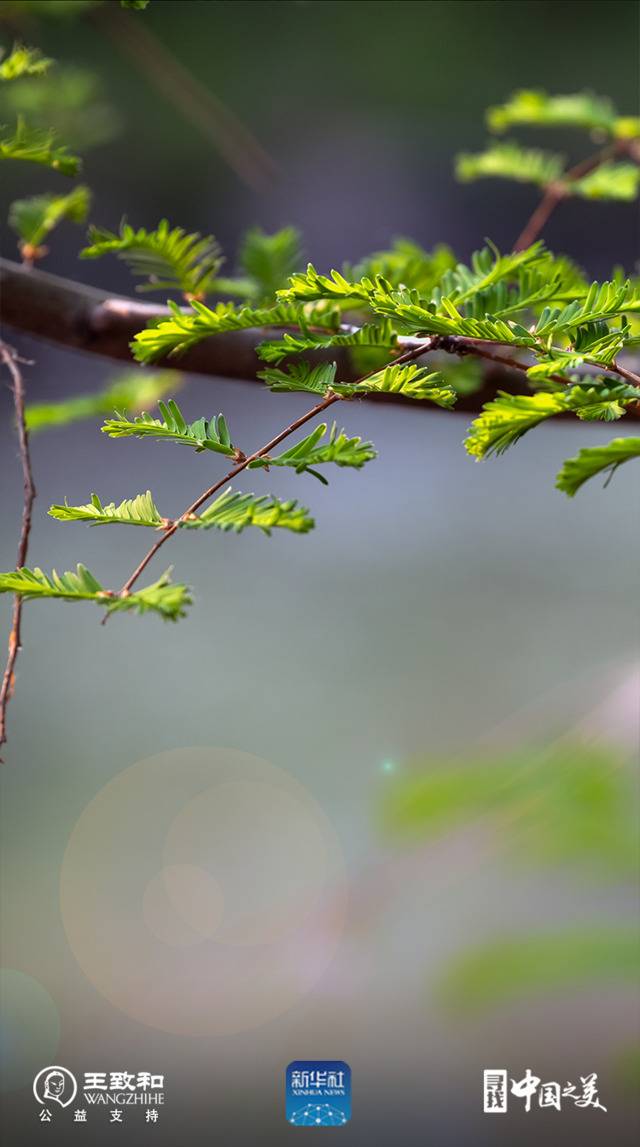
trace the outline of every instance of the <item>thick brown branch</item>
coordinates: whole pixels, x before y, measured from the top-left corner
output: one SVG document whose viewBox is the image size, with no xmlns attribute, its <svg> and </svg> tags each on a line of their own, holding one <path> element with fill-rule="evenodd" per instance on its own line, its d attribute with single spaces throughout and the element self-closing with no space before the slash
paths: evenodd
<svg viewBox="0 0 640 1147">
<path fill-rule="evenodd" d="M 0 321 L 23 333 L 72 349 L 131 363 L 130 341 L 152 319 L 169 313 L 165 306 L 124 297 L 115 297 L 103 291 L 35 269 L 28 269 L 12 261 L 0 258 Z M 224 333 L 205 340 L 173 361 L 172 365 L 187 372 L 257 382 L 257 372 L 262 366 L 256 354 L 256 346 L 268 336 L 268 331 L 248 330 Z M 456 410 L 476 413 L 493 396 L 497 385 L 507 385 L 508 379 L 503 370 L 495 366 L 488 374 L 481 390 L 459 399 Z M 348 351 L 334 347 L 330 356 L 337 361 L 340 377 L 347 382 L 354 381 L 355 375 Z M 366 396 L 364 401 L 387 402 L 418 405 L 402 395 L 382 395 Z M 518 379 L 515 389 L 525 388 Z"/>
<path fill-rule="evenodd" d="M 32 508 L 36 493 L 32 472 L 29 449 L 28 434 L 25 421 L 25 393 L 22 375 L 15 352 L 3 342 L 0 342 L 0 359 L 6 366 L 11 376 L 18 441 L 23 477 L 24 492 L 22 518 L 16 565 L 17 570 L 26 564 L 31 524 Z M 14 599 L 6 665 L 0 690 L 0 748 L 6 741 L 6 711 L 13 692 L 16 661 L 21 647 L 22 598 L 17 594 Z"/>
<path fill-rule="evenodd" d="M 131 363 L 130 341 L 152 319 L 170 313 L 164 305 L 123 297 L 116 297 L 100 290 L 0 258 L 0 321 L 23 333 L 72 349 Z M 203 341 L 174 361 L 176 366 L 188 373 L 255 381 L 261 365 L 255 347 L 269 335 L 267 330 L 245 330 L 224 333 Z M 478 413 L 500 385 L 516 393 L 526 393 L 525 365 L 508 357 L 489 353 L 474 352 L 489 363 L 482 387 L 472 394 L 460 396 L 455 409 L 463 413 Z M 330 357 L 337 360 L 340 377 L 348 383 L 356 379 L 347 349 L 333 348 Z M 367 395 L 362 401 L 387 402 L 422 406 L 401 395 Z M 449 339 L 449 350 L 464 354 L 463 344 L 472 345 L 470 340 Z M 407 338 L 398 340 L 402 349 L 409 349 L 422 340 Z"/>
</svg>

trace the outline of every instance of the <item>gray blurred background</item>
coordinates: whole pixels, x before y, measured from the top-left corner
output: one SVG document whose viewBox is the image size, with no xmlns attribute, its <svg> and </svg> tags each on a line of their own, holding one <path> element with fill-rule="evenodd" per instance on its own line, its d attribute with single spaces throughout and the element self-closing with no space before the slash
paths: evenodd
<svg viewBox="0 0 640 1147">
<path fill-rule="evenodd" d="M 307 476 L 253 475 L 251 488 L 297 497 L 313 511 L 318 527 L 308 537 L 179 536 L 165 553 L 197 598 L 188 618 L 175 628 L 150 619 L 114 618 L 104 629 L 92 608 L 29 604 L 3 777 L 3 918 L 5 1127 L 9 1144 L 82 1141 L 197 1145 L 215 1136 L 237 1146 L 288 1140 L 282 1097 L 284 1066 L 294 1058 L 344 1058 L 354 1070 L 354 1119 L 339 1133 L 346 1143 L 537 1144 L 545 1134 L 558 1144 L 634 1143 L 639 1119 L 623 1062 L 638 1032 L 637 984 L 617 973 L 472 1009 L 448 1007 L 440 987 L 447 968 L 490 939 L 585 925 L 605 935 L 637 913 L 637 868 L 604 876 L 585 851 L 578 864 L 513 862 L 500 823 L 482 819 L 431 839 L 388 832 L 383 814 L 393 786 L 438 764 L 566 740 L 603 747 L 623 776 L 637 749 L 638 481 L 630 466 L 605 491 L 594 481 L 571 502 L 553 488 L 563 458 L 614 435 L 609 426 L 561 423 L 540 428 L 504 459 L 478 466 L 464 452 L 465 416 L 362 404 L 345 408 L 344 427 L 375 442 L 381 457 L 363 473 L 336 471 L 327 490 Z M 535 203 L 530 190 L 487 182 L 461 188 L 451 176 L 454 153 L 483 145 L 482 109 L 523 85 L 567 92 L 587 86 L 612 97 L 623 114 L 637 110 L 638 10 L 634 3 L 233 3 L 156 1 L 136 19 L 251 131 L 264 151 L 257 180 L 242 176 L 244 148 L 226 159 L 192 118 L 127 55 L 125 23 L 100 8 L 53 20 L 53 5 L 0 5 L 5 43 L 15 34 L 100 75 L 111 118 L 110 139 L 87 153 L 84 178 L 96 192 L 92 220 L 114 229 L 124 213 L 134 225 L 153 226 L 160 218 L 217 235 L 230 257 L 246 227 L 300 226 L 308 255 L 323 269 L 359 257 L 403 233 L 426 245 L 448 241 L 464 259 L 485 235 L 507 248 Z M 216 461 L 155 443 L 110 442 L 91 422 L 33 437 L 38 500 L 31 549 L 32 564 L 67 569 L 81 559 L 106 585 L 119 584 L 145 550 L 143 531 L 88 530 L 54 523 L 44 512 L 51 502 L 85 502 L 93 489 L 110 502 L 149 488 L 165 514 L 178 513 L 216 472 Z M 86 1128 L 39 1125 L 30 1080 L 48 1062 L 75 1070 L 149 1070 L 167 1075 L 167 1101 L 156 1126 L 146 1126 L 135 1108 L 115 1130 L 99 1110 Z M 247 382 L 191 378 L 179 400 L 190 417 L 224 410 L 237 441 L 254 448 L 306 407 L 304 396 L 274 396 Z M 634 209 L 577 203 L 559 209 L 545 237 L 599 276 L 637 256 Z M 498 1122 L 482 1115 L 481 1070 L 500 1066 L 565 1082 L 597 1070 L 607 1110 L 513 1111 Z M 199 864 L 215 878 L 243 937 L 183 936 L 180 905 L 156 905 L 148 886 L 167 863 Z M 94 390 L 118 376 L 116 365 L 9 336 L 28 358 L 28 395 L 37 402 Z M 2 569 L 15 561 L 21 489 L 7 388 L 2 389 Z M 54 239 L 46 269 L 129 294 L 129 277 L 117 262 L 76 263 L 81 234 L 69 226 Z M 23 168 L 5 178 L 2 202 L 52 186 L 55 178 Z M 233 752 L 261 758 L 241 795 L 232 786 Z M 177 1032 L 174 1002 L 207 984 L 201 1005 Z M 208 836 L 196 795 L 221 785 Z M 562 133 L 541 141 L 580 157 L 585 141 Z M 272 901 L 280 929 L 274 939 L 262 931 Z M 235 942 L 253 951 L 247 965 L 232 966 Z M 156 773 L 138 762 L 166 752 Z M 205 752 L 192 777 L 189 746 Z M 2 599 L 0 615 L 6 633 L 11 603 Z M 166 844 L 184 807 L 188 820 Z"/>
</svg>

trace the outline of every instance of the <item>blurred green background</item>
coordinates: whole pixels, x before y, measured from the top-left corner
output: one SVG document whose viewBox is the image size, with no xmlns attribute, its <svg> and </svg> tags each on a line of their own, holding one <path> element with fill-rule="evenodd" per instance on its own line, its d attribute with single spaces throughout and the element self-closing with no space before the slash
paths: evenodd
<svg viewBox="0 0 640 1147">
<path fill-rule="evenodd" d="M 498 462 L 476 465 L 462 451 L 466 417 L 361 404 L 345 411 L 344 427 L 376 442 L 381 458 L 363 475 L 338 472 L 327 491 L 308 478 L 269 474 L 269 489 L 310 504 L 318 529 L 306 538 L 186 537 L 171 543 L 176 572 L 194 586 L 197 604 L 180 627 L 116 618 L 102 630 L 92 609 L 29 605 L 3 779 L 3 998 L 9 1017 L 3 1038 L 4 1118 L 9 1143 L 68 1142 L 66 1125 L 38 1126 L 30 1079 L 47 1062 L 82 1070 L 145 1069 L 167 1074 L 167 1104 L 154 1128 L 131 1119 L 116 1132 L 125 1142 L 198 1143 L 214 1133 L 230 1144 L 283 1143 L 282 1077 L 292 1058 L 343 1058 L 354 1070 L 354 1120 L 341 1133 L 347 1143 L 434 1142 L 445 1145 L 601 1143 L 602 1123 L 619 1144 L 635 1143 L 639 1108 L 628 1087 L 637 1027 L 637 824 L 632 765 L 638 746 L 638 484 L 633 468 L 569 501 L 552 488 L 558 465 L 580 445 L 608 440 L 609 427 L 563 423 L 543 427 Z M 427 246 L 445 240 L 464 258 L 487 236 L 508 247 L 534 204 L 530 190 L 486 182 L 462 188 L 451 177 L 454 153 L 483 144 L 482 109 L 522 85 L 566 92 L 590 86 L 632 113 L 638 100 L 638 9 L 634 3 L 238 3 L 153 1 L 146 12 L 50 3 L 1 3 L 3 43 L 17 35 L 99 78 L 101 88 L 69 113 L 59 81 L 57 115 L 88 149 L 83 177 L 95 191 L 93 222 L 153 226 L 159 218 L 217 234 L 230 257 L 247 226 L 300 226 L 308 254 L 323 270 L 407 234 Z M 65 568 L 80 558 L 108 584 L 120 581 L 144 547 L 137 533 L 63 528 L 44 515 L 49 502 L 122 499 L 148 487 L 170 514 L 188 502 L 213 463 L 153 444 L 108 441 L 88 422 L 33 439 L 38 501 L 31 553 L 35 564 Z M 482 1115 L 481 1070 L 498 1066 L 565 1082 L 597 1070 L 607 1111 L 514 1111 L 496 1124 Z M 634 209 L 573 202 L 557 212 L 546 237 L 599 276 L 638 254 Z M 238 441 L 258 444 L 304 408 L 303 396 L 271 396 L 254 385 L 199 377 L 180 393 L 189 417 L 224 409 Z M 15 337 L 34 365 L 27 374 L 32 401 L 84 393 L 118 377 L 113 365 Z M 1 398 L 2 569 L 13 565 L 21 495 L 8 392 Z M 70 226 L 53 239 L 47 269 L 129 293 L 129 278 L 117 262 L 76 263 L 82 235 Z M 183 898 L 153 884 L 168 864 L 209 872 L 216 889 L 188 884 Z M 25 167 L 4 177 L 3 202 L 64 182 Z M 167 53 L 209 93 L 196 113 L 177 93 Z M 80 1135 L 109 1144 L 116 1134 L 99 1111 Z M 540 140 L 579 158 L 584 141 L 561 134 Z M 254 754 L 264 765 L 238 764 L 243 789 L 234 788 L 234 753 Z M 219 884 L 227 916 L 213 919 Z M 214 139 L 236 117 L 222 147 Z"/>
</svg>

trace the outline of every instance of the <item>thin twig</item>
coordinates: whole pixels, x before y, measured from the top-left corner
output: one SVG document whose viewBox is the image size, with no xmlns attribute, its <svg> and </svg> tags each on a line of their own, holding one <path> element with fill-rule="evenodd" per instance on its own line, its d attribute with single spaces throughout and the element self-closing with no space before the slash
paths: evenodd
<svg viewBox="0 0 640 1147">
<path fill-rule="evenodd" d="M 20 457 L 23 476 L 24 495 L 21 528 L 17 556 L 16 568 L 20 570 L 26 563 L 31 525 L 32 508 L 36 493 L 32 472 L 27 428 L 25 418 L 25 390 L 18 357 L 13 349 L 0 341 L 0 359 L 6 366 L 11 376 Z M 16 595 L 14 599 L 11 628 L 9 637 L 7 661 L 0 690 L 0 748 L 6 741 L 6 711 L 13 692 L 16 663 L 21 647 L 22 596 Z"/>
<path fill-rule="evenodd" d="M 437 349 L 460 355 L 472 355 L 526 373 L 532 364 L 507 355 L 493 353 L 486 347 L 497 345 L 494 340 L 469 339 L 459 336 L 443 336 L 439 341 Z M 616 361 L 609 363 L 603 363 L 595 359 L 584 359 L 586 364 L 604 372 L 616 374 L 635 386 L 640 388 L 640 375 L 622 366 Z M 569 380 L 564 376 L 558 373 L 552 373 L 547 376 L 550 380 L 566 386 Z"/>
<path fill-rule="evenodd" d="M 124 18 L 121 12 L 109 5 L 96 10 L 94 17 L 99 26 L 109 34 L 120 49 L 129 56 L 153 86 L 211 141 L 229 166 L 246 185 L 255 191 L 262 191 L 272 183 L 277 170 L 274 162 L 249 128 L 223 102 L 209 87 L 201 84 L 151 30 L 148 23 Z"/>
<path fill-rule="evenodd" d="M 617 140 L 567 170 L 560 179 L 548 185 L 541 200 L 513 245 L 513 251 L 519 251 L 527 248 L 537 239 L 557 205 L 571 193 L 567 185 L 577 181 L 599 167 L 608 160 L 627 151 L 633 158 L 633 153 L 625 140 Z"/>
<path fill-rule="evenodd" d="M 217 492 L 246 468 L 255 460 L 266 456 L 285 439 L 313 418 L 321 414 L 335 403 L 342 400 L 343 396 L 331 391 L 324 399 L 287 426 L 266 444 L 242 460 L 217 482 L 208 488 L 193 502 L 185 509 L 180 517 L 171 522 L 149 550 L 121 588 L 117 596 L 123 597 L 127 595 L 144 570 L 159 550 L 179 528 L 180 523 L 194 513 Z M 410 362 L 432 349 L 438 339 L 426 339 L 414 346 L 404 354 L 394 360 L 394 365 Z M 373 374 L 379 373 L 380 368 L 376 367 L 361 377 L 357 382 L 363 382 Z M 102 619 L 104 623 L 109 615 Z"/>
</svg>

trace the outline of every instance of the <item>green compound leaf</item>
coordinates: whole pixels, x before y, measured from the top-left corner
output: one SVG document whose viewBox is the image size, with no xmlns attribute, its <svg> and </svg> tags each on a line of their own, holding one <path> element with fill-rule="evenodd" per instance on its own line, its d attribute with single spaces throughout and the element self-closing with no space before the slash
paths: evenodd
<svg viewBox="0 0 640 1147">
<path fill-rule="evenodd" d="M 565 931 L 502 937 L 454 960 L 440 987 L 441 994 L 452 1009 L 463 1010 L 491 1007 L 524 995 L 578 991 L 590 983 L 636 983 L 640 974 L 640 939 L 637 929 L 612 927 L 606 929 L 581 927 Z"/>
<path fill-rule="evenodd" d="M 141 411 L 171 391 L 176 391 L 184 384 L 181 376 L 173 371 L 163 371 L 151 374 L 137 368 L 120 378 L 110 386 L 93 394 L 84 394 L 55 403 L 31 404 L 26 407 L 26 425 L 30 433 L 57 427 L 62 427 L 79 421 L 111 414 L 114 410 Z"/>
<path fill-rule="evenodd" d="M 201 418 L 188 425 L 174 399 L 170 399 L 166 404 L 162 401 L 157 404 L 162 418 L 154 418 L 145 412 L 132 419 L 127 418 L 125 414 L 116 414 L 116 417 L 106 420 L 101 430 L 112 438 L 133 437 L 149 437 L 172 441 L 190 446 L 198 452 L 208 450 L 233 458 L 238 454 L 231 442 L 226 421 L 222 414 L 210 419 Z"/>
<path fill-rule="evenodd" d="M 441 373 L 431 371 L 414 363 L 407 364 L 393 364 L 378 373 L 355 385 L 335 388 L 340 392 L 343 388 L 346 394 L 375 393 L 400 394 L 407 398 L 418 400 L 429 400 L 442 407 L 450 408 L 455 405 L 457 394 L 453 386 L 447 382 Z"/>
<path fill-rule="evenodd" d="M 315 365 L 304 361 L 292 363 L 286 370 L 270 368 L 258 373 L 257 377 L 265 381 L 271 390 L 275 392 L 307 392 L 322 396 L 326 395 L 333 388 L 337 367 L 336 363 L 322 363 Z"/>
<path fill-rule="evenodd" d="M 18 116 L 16 127 L 12 132 L 7 127 L 0 128 L 0 158 L 27 161 L 48 167 L 68 176 L 75 176 L 81 168 L 81 159 L 71 154 L 66 146 L 56 144 L 55 136 L 52 131 L 28 127 L 23 118 Z"/>
<path fill-rule="evenodd" d="M 88 187 L 80 185 L 66 196 L 40 195 L 12 203 L 9 212 L 9 224 L 20 238 L 22 247 L 38 248 L 57 225 L 65 219 L 78 223 L 84 223 L 90 206 L 91 195 Z"/>
<path fill-rule="evenodd" d="M 278 297 L 284 300 L 312 301 L 322 299 L 328 299 L 338 301 L 356 299 L 367 300 L 370 291 L 373 287 L 373 283 L 366 279 L 359 282 L 349 282 L 338 270 L 332 270 L 329 276 L 321 275 L 313 265 L 309 262 L 306 272 L 294 274 L 290 278 L 288 287 L 278 291 Z"/>
<path fill-rule="evenodd" d="M 273 466 L 293 468 L 298 473 L 308 472 L 327 485 L 326 478 L 314 470 L 316 466 L 331 463 L 344 467 L 362 468 L 364 464 L 378 456 L 371 442 L 364 442 L 358 437 L 349 438 L 342 429 L 338 433 L 335 421 L 330 429 L 327 443 L 321 442 L 327 432 L 327 424 L 323 423 L 318 426 L 307 436 L 298 443 L 279 455 L 259 458 L 250 463 L 248 469 L 269 468 Z"/>
<path fill-rule="evenodd" d="M 150 490 L 129 500 L 125 500 L 116 506 L 113 502 L 103 506 L 98 496 L 94 493 L 89 504 L 77 506 L 61 505 L 52 505 L 47 513 L 52 517 L 62 522 L 83 521 L 94 525 L 109 524 L 125 524 L 158 528 L 163 524 L 163 520 L 154 502 Z"/>
<path fill-rule="evenodd" d="M 640 288 L 628 280 L 622 283 L 617 281 L 593 282 L 584 297 L 574 299 L 564 307 L 545 307 L 541 313 L 535 326 L 535 334 L 541 338 L 565 334 L 580 326 L 603 321 L 625 313 L 634 313 L 640 310 Z"/>
<path fill-rule="evenodd" d="M 487 113 L 487 124 L 492 131 L 502 132 L 513 126 L 519 125 L 565 127 L 573 127 L 610 133 L 614 131 L 617 118 L 614 107 L 608 99 L 597 96 L 589 92 L 552 96 L 542 90 L 517 90 L 505 104 L 490 108 Z"/>
<path fill-rule="evenodd" d="M 567 391 L 540 392 L 535 395 L 508 395 L 500 390 L 498 397 L 484 405 L 482 414 L 471 424 L 465 444 L 468 453 L 479 459 L 489 458 L 491 454 L 502 454 L 529 430 L 557 414 L 574 413 L 581 419 L 589 421 L 596 419 L 610 421 L 621 418 L 626 406 L 638 400 L 638 389 L 624 385 L 578 385 Z"/>
<path fill-rule="evenodd" d="M 637 197 L 640 186 L 640 167 L 629 163 L 605 163 L 582 178 L 565 185 L 570 193 L 587 199 L 604 200 L 632 201 Z"/>
<path fill-rule="evenodd" d="M 297 326 L 304 322 L 304 316 L 299 306 L 283 303 L 263 308 L 239 307 L 229 302 L 220 302 L 212 309 L 197 301 L 192 301 L 192 312 L 185 312 L 169 301 L 171 316 L 137 333 L 131 345 L 134 358 L 140 362 L 150 362 L 167 355 L 174 355 L 184 352 L 206 338 L 222 332 L 268 326 Z"/>
<path fill-rule="evenodd" d="M 624 383 L 617 384 L 606 378 L 596 379 L 594 385 L 590 385 L 594 380 L 585 376 L 583 383 L 568 390 L 565 395 L 566 409 L 575 413 L 581 420 L 594 421 L 592 420 L 614 421 L 623 416 L 628 405 L 640 401 L 640 389 Z"/>
<path fill-rule="evenodd" d="M 635 387 L 624 385 L 577 385 L 567 391 L 541 392 L 531 395 L 514 395 L 500 392 L 496 398 L 485 405 L 481 414 L 471 425 L 465 444 L 467 452 L 479 459 L 503 453 L 528 431 L 547 419 L 561 413 L 574 412 L 583 420 L 603 419 L 612 420 L 619 418 L 624 412 L 625 405 L 638 400 L 638 391 Z"/>
<path fill-rule="evenodd" d="M 463 182 L 470 182 L 482 178 L 506 178 L 517 182 L 532 183 L 544 188 L 560 178 L 564 169 L 564 160 L 562 156 L 536 149 L 524 149 L 511 140 L 491 145 L 483 152 L 475 154 L 462 153 L 457 157 L 455 170 L 457 178 Z"/>
<path fill-rule="evenodd" d="M 404 333 L 454 335 L 507 345 L 535 348 L 537 341 L 525 326 L 510 320 L 488 317 L 481 319 L 465 317 L 447 297 L 440 300 L 440 309 L 446 313 L 439 313 L 436 304 L 422 298 L 418 292 L 401 289 L 395 290 L 380 280 L 369 302 L 373 310 L 389 319 L 396 328 Z"/>
<path fill-rule="evenodd" d="M 352 282 L 359 282 L 365 279 L 375 282 L 378 277 L 382 277 L 396 287 L 401 285 L 428 293 L 439 283 L 444 273 L 455 268 L 456 260 L 450 248 L 444 245 L 437 246 L 433 251 L 429 252 L 414 242 L 405 238 L 399 238 L 394 241 L 389 249 L 376 252 L 362 260 L 353 267 L 348 266 L 342 269 L 346 279 Z"/>
<path fill-rule="evenodd" d="M 269 536 L 273 528 L 286 529 L 296 533 L 308 533 L 314 526 L 314 521 L 305 507 L 299 506 L 296 500 L 282 501 L 274 497 L 235 492 L 228 488 L 209 506 L 199 515 L 180 522 L 181 526 L 188 529 L 199 528 L 207 529 L 212 528 L 239 533 L 251 526 L 258 528 Z"/>
<path fill-rule="evenodd" d="M 167 570 L 157 581 L 142 589 L 130 592 L 127 596 L 119 597 L 104 589 L 94 576 L 81 563 L 75 570 L 59 574 L 54 570 L 50 576 L 37 567 L 33 570 L 25 568 L 0 574 L 0 593 L 13 593 L 28 599 L 45 598 L 56 598 L 71 601 L 92 601 L 107 609 L 108 613 L 117 612 L 157 613 L 166 620 L 177 620 L 185 614 L 186 608 L 192 601 L 189 589 L 183 585 L 172 583 L 170 577 L 171 570 Z"/>
<path fill-rule="evenodd" d="M 446 271 L 434 296 L 435 303 L 445 297 L 458 306 L 467 302 L 477 295 L 482 294 L 500 282 L 517 280 L 519 275 L 525 270 L 541 272 L 546 269 L 548 281 L 554 282 L 557 278 L 553 257 L 547 250 L 543 242 L 539 241 L 522 250 L 502 255 L 496 247 L 490 243 L 472 254 L 469 266 L 459 263 L 451 270 Z"/>
<path fill-rule="evenodd" d="M 417 759 L 410 770 L 398 776 L 386 793 L 381 810 L 383 824 L 391 833 L 414 839 L 433 839 L 440 835 L 480 824 L 521 860 L 558 867 L 559 863 L 595 863 L 605 876 L 635 879 L 637 850 L 632 791 L 632 774 L 623 767 L 624 761 L 613 748 L 563 740 L 545 746 L 537 745 L 498 755 L 486 754 L 466 760 Z"/>
<path fill-rule="evenodd" d="M 3 103 L 9 113 L 24 114 L 31 127 L 55 131 L 59 138 L 65 140 L 74 152 L 83 153 L 91 148 L 110 141 L 118 134 L 121 124 L 118 114 L 106 97 L 101 79 L 88 68 L 62 64 L 45 77 L 21 79 L 18 83 L 4 86 L 2 91 Z M 78 8 L 81 0 L 75 0 L 74 8 Z"/>
<path fill-rule="evenodd" d="M 296 228 L 288 227 L 273 234 L 267 234 L 258 228 L 251 229 L 245 236 L 240 249 L 239 266 L 251 285 L 251 297 L 256 301 L 272 298 L 280 288 L 284 287 L 288 279 L 300 265 L 302 260 L 302 249 L 300 232 Z"/>
<path fill-rule="evenodd" d="M 528 431 L 546 419 L 564 411 L 566 407 L 563 394 L 538 393 L 533 395 L 511 395 L 501 391 L 496 398 L 485 405 L 480 416 L 472 422 L 465 444 L 466 452 L 479 459 L 504 452 Z"/>
<path fill-rule="evenodd" d="M 308 510 L 291 500 L 283 501 L 271 496 L 259 496 L 234 492 L 229 488 L 203 512 L 178 521 L 180 528 L 215 528 L 240 532 L 248 526 L 256 526 L 268 534 L 274 528 L 281 528 L 300 533 L 308 532 L 314 524 Z M 90 503 L 80 506 L 54 505 L 49 508 L 49 515 L 61 522 L 84 522 L 91 525 L 124 524 L 159 529 L 171 523 L 161 516 L 149 492 L 117 504 L 103 505 L 97 495 L 93 494 Z"/>
<path fill-rule="evenodd" d="M 43 56 L 39 49 L 16 44 L 9 55 L 4 58 L 4 49 L 0 48 L 0 81 L 10 81 L 26 76 L 40 76 L 46 73 L 52 65 L 54 61 Z"/>
<path fill-rule="evenodd" d="M 309 351 L 343 347 L 366 347 L 391 348 L 396 345 L 397 338 L 390 319 L 381 322 L 369 323 L 347 332 L 341 331 L 337 332 L 317 333 L 306 330 L 300 334 L 285 333 L 281 339 L 270 339 L 260 344 L 256 349 L 259 356 L 263 361 L 276 364 L 289 355 L 303 353 Z"/>
<path fill-rule="evenodd" d="M 201 237 L 199 233 L 188 234 L 180 227 L 172 228 L 164 218 L 152 232 L 142 228 L 136 230 L 123 220 L 119 235 L 93 226 L 88 233 L 89 245 L 80 252 L 80 258 L 93 259 L 109 254 L 114 254 L 128 265 L 134 275 L 146 277 L 148 282 L 137 287 L 138 291 L 161 290 L 180 290 L 186 297 L 201 298 L 213 288 L 217 272 L 222 262 L 219 246 L 213 236 Z"/>
<path fill-rule="evenodd" d="M 576 457 L 566 460 L 557 477 L 556 486 L 570 497 L 574 496 L 578 489 L 588 480 L 601 473 L 608 473 L 607 484 L 619 466 L 633 458 L 640 458 L 640 437 L 616 438 L 605 445 L 581 449 Z"/>
</svg>

